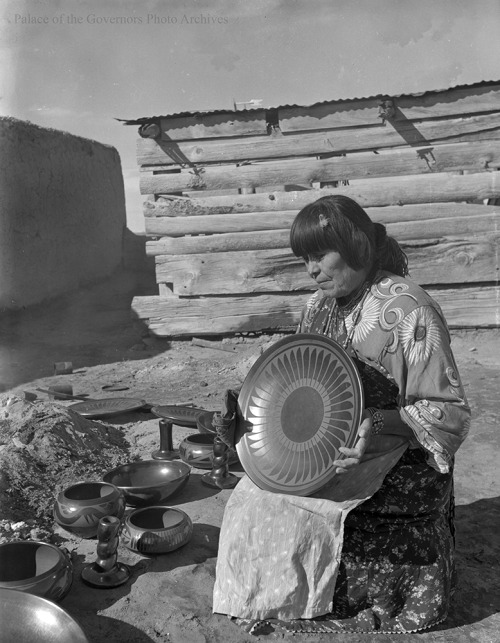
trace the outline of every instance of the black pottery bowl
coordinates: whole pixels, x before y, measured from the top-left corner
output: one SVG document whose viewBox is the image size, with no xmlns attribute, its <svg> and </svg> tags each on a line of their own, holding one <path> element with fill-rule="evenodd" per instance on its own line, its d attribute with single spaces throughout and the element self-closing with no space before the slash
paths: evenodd
<svg viewBox="0 0 500 643">
<path fill-rule="evenodd" d="M 191 468 L 183 462 L 176 461 L 146 460 L 125 464 L 107 472 L 103 477 L 104 481 L 116 486 L 124 493 L 127 505 L 134 507 L 141 507 L 160 504 L 182 488 L 186 483 L 190 475 Z"/>
<path fill-rule="evenodd" d="M 117 487 L 105 482 L 79 482 L 65 489 L 58 494 L 54 506 L 54 518 L 57 523 L 66 530 L 83 538 L 92 538 L 96 536 L 100 518 L 107 516 L 115 516 L 121 519 L 125 511 L 125 499 L 123 494 Z"/>
<path fill-rule="evenodd" d="M 10 589 L 0 588 L 0 643 L 89 643 L 88 639 L 80 626 L 68 612 L 55 603 L 43 597 Z"/>
<path fill-rule="evenodd" d="M 193 525 L 189 516 L 179 509 L 165 506 L 152 506 L 134 510 L 125 518 L 120 540 L 128 549 L 144 554 L 161 554 L 171 552 L 185 545 L 191 538 L 193 531 Z"/>
<path fill-rule="evenodd" d="M 213 465 L 214 447 L 215 433 L 196 433 L 188 436 L 182 440 L 179 446 L 179 455 L 182 460 L 191 466 L 202 469 L 211 469 Z M 238 455 L 234 449 L 228 449 L 227 458 L 228 456 L 228 465 L 238 462 Z"/>
<path fill-rule="evenodd" d="M 53 601 L 58 601 L 65 597 L 69 591 L 73 580 L 73 568 L 68 553 L 64 550 L 54 545 L 42 542 L 27 540 L 0 544 L 0 589 L 9 589 L 38 595 Z"/>
</svg>

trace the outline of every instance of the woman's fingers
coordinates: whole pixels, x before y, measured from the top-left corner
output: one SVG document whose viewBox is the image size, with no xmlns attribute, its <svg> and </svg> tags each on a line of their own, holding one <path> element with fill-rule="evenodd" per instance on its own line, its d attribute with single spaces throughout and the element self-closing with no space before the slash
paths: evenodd
<svg viewBox="0 0 500 643">
<path fill-rule="evenodd" d="M 364 418 L 358 430 L 358 439 L 354 448 L 340 447 L 339 451 L 346 457 L 333 462 L 333 465 L 337 467 L 336 472 L 339 473 L 344 473 L 353 467 L 358 465 L 366 451 L 368 445 L 372 424 L 371 416 L 368 414 L 364 414 Z"/>
<path fill-rule="evenodd" d="M 371 416 L 366 416 L 363 420 L 358 430 L 358 436 L 361 437 L 367 437 L 370 435 L 372 427 L 372 420 Z"/>
<path fill-rule="evenodd" d="M 364 439 L 358 441 L 355 448 L 348 448 L 342 447 L 338 450 L 348 458 L 355 458 L 360 459 L 364 452 L 363 447 L 363 443 L 366 442 Z"/>
</svg>

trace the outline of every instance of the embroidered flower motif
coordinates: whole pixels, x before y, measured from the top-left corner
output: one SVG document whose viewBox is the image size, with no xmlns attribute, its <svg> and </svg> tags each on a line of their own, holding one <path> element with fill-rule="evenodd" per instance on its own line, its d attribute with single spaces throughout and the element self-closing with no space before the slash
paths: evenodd
<svg viewBox="0 0 500 643">
<path fill-rule="evenodd" d="M 306 303 L 304 312 L 304 316 L 301 325 L 301 332 L 309 332 L 313 321 L 315 316 L 321 305 L 322 297 L 321 292 L 322 291 L 318 290 L 310 297 Z"/>
<path fill-rule="evenodd" d="M 415 405 L 419 411 L 420 415 L 429 423 L 432 425 L 436 421 L 440 423 L 444 422 L 444 413 L 442 409 L 433 403 L 428 400 L 425 399 L 421 400 L 416 400 Z"/>
<path fill-rule="evenodd" d="M 403 350 L 403 352 L 410 366 L 419 362 L 428 360 L 431 354 L 439 344 L 440 334 L 440 329 L 430 309 L 426 307 L 422 307 L 416 309 L 407 315 L 398 326 L 398 334 Z"/>
<path fill-rule="evenodd" d="M 449 388 L 450 392 L 458 398 L 464 401 L 465 399 L 465 395 L 461 381 L 459 376 L 456 370 L 449 366 L 446 370 L 447 377 L 450 384 Z"/>
<path fill-rule="evenodd" d="M 376 327 L 380 313 L 381 305 L 379 300 L 370 293 L 369 292 L 358 317 L 354 328 L 353 341 L 356 342 L 363 342 L 367 337 Z M 346 330 L 348 335 L 352 329 L 355 322 L 355 316 L 352 314 L 345 319 Z"/>
</svg>

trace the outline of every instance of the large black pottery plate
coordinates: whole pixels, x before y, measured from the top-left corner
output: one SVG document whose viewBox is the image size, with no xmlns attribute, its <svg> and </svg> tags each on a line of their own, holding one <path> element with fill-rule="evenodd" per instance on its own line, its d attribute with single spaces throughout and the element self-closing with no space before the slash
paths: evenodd
<svg viewBox="0 0 500 643">
<path fill-rule="evenodd" d="M 159 405 L 152 408 L 151 412 L 159 417 L 166 419 L 179 426 L 193 428 L 197 428 L 197 419 L 200 414 L 205 412 L 205 410 L 200 408 L 178 405 Z"/>
<path fill-rule="evenodd" d="M 276 492 L 304 496 L 310 495 L 326 484 L 335 474 L 334 460 L 343 457 L 339 450 L 341 446 L 350 447 L 354 445 L 364 406 L 363 391 L 360 376 L 353 361 L 339 344 L 326 337 L 308 334 L 297 334 L 278 341 L 258 358 L 245 379 L 238 398 L 238 420 L 236 434 L 236 447 L 243 469 L 256 485 L 263 489 Z"/>
<path fill-rule="evenodd" d="M 127 398 L 105 398 L 85 401 L 74 404 L 68 407 L 72 410 L 87 418 L 99 418 L 109 417 L 136 410 L 146 406 L 146 400 Z"/>
</svg>

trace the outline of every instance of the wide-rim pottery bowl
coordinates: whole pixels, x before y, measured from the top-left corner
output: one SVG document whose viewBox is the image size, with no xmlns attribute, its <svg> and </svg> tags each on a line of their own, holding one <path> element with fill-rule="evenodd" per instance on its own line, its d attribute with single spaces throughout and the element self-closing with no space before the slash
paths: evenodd
<svg viewBox="0 0 500 643">
<path fill-rule="evenodd" d="M 65 609 L 46 598 L 5 588 L 0 588 L 0 643 L 90 643 L 83 630 L 77 622 Z"/>
<path fill-rule="evenodd" d="M 193 467 L 204 469 L 211 469 L 213 465 L 213 448 L 216 435 L 212 433 L 199 433 L 186 436 L 179 445 L 179 455 L 182 460 Z M 238 455 L 233 449 L 229 449 L 228 454 L 228 465 L 238 462 Z"/>
<path fill-rule="evenodd" d="M 191 538 L 193 530 L 193 525 L 189 516 L 183 511 L 179 509 L 165 506 L 153 506 L 134 510 L 125 518 L 121 535 L 121 541 L 128 549 L 144 554 L 159 554 L 171 552 L 185 545 Z"/>
<path fill-rule="evenodd" d="M 166 499 L 182 488 L 186 483 L 190 475 L 191 469 L 187 464 L 177 461 L 145 460 L 122 465 L 106 473 L 103 477 L 104 481 L 108 482 L 116 486 L 124 493 L 127 504 L 134 507 L 142 507 L 161 504 Z"/>
<path fill-rule="evenodd" d="M 54 504 L 54 518 L 57 523 L 66 530 L 83 538 L 91 538 L 96 537 L 99 521 L 103 517 L 111 515 L 121 519 L 125 511 L 125 499 L 123 494 L 117 487 L 110 483 L 100 481 L 96 482 L 84 481 L 70 486 L 59 493 Z"/>
<path fill-rule="evenodd" d="M 68 552 L 54 545 L 38 541 L 18 541 L 0 544 L 0 588 L 16 590 L 41 596 L 53 601 L 58 601 L 65 597 L 69 591 L 73 581 L 73 568 Z"/>
</svg>

